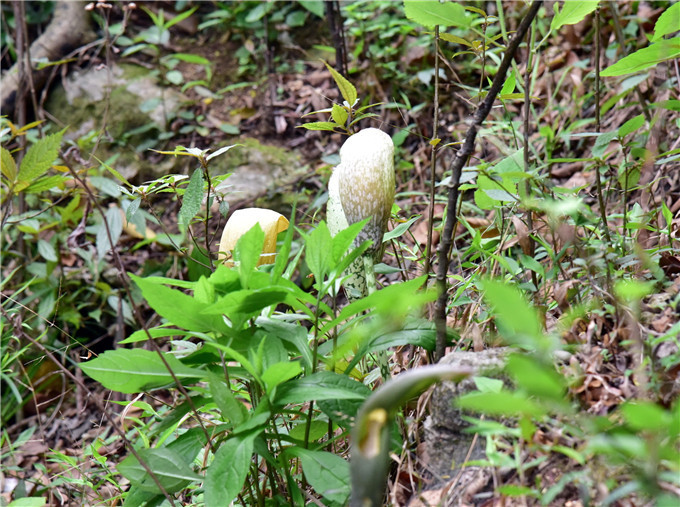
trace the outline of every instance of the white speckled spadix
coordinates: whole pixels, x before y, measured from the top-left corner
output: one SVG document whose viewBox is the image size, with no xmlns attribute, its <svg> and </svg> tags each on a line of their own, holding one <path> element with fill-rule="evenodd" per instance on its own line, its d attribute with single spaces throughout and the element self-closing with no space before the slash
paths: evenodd
<svg viewBox="0 0 680 507">
<path fill-rule="evenodd" d="M 382 255 L 382 238 L 388 223 L 395 194 L 394 145 L 389 135 L 376 128 L 367 128 L 349 137 L 340 149 L 341 163 L 335 169 L 329 182 L 329 198 L 327 208 L 327 219 L 330 231 L 333 235 L 350 225 L 370 217 L 369 221 L 356 239 L 357 245 L 369 239 L 374 243 L 366 253 L 375 262 L 379 261 Z M 373 273 L 366 273 L 366 264 L 364 259 L 359 259 L 347 270 L 354 275 L 345 281 L 345 288 L 366 295 L 366 276 L 373 277 Z"/>
</svg>

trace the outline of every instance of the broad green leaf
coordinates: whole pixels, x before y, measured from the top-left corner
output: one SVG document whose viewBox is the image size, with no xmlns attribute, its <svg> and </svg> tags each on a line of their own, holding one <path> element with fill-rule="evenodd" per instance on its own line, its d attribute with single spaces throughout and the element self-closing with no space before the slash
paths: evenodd
<svg viewBox="0 0 680 507">
<path fill-rule="evenodd" d="M 479 393 L 475 392 L 464 395 L 453 403 L 460 408 L 491 415 L 520 416 L 520 415 L 537 416 L 541 416 L 546 413 L 546 409 L 534 402 L 524 395 L 506 390 L 499 392 L 491 392 Z"/>
<path fill-rule="evenodd" d="M 425 27 L 432 28 L 437 25 L 444 26 L 468 27 L 470 23 L 470 19 L 467 14 L 463 5 L 456 2 L 447 2 L 441 3 L 437 0 L 404 0 L 405 14 L 407 18 Z"/>
<path fill-rule="evenodd" d="M 341 125 L 345 125 L 348 117 L 348 111 L 341 106 L 337 104 L 333 104 L 331 113 L 333 119 L 337 124 Z"/>
<path fill-rule="evenodd" d="M 640 128 L 645 122 L 645 118 L 643 113 L 632 118 L 624 123 L 618 130 L 618 137 L 622 138 L 634 132 Z"/>
<path fill-rule="evenodd" d="M 190 224 L 192 220 L 200 211 L 203 199 L 203 189 L 204 183 L 202 169 L 198 167 L 192 175 L 183 197 L 183 201 L 178 216 L 178 224 L 186 228 Z"/>
<path fill-rule="evenodd" d="M 449 42 L 457 43 L 468 47 L 472 47 L 472 44 L 468 41 L 467 40 L 457 36 L 451 34 L 445 33 L 440 33 L 440 39 Z"/>
<path fill-rule="evenodd" d="M 298 3 L 303 7 L 314 14 L 320 18 L 324 18 L 325 14 L 324 0 L 298 0 Z"/>
<path fill-rule="evenodd" d="M 23 498 L 18 498 L 12 501 L 8 505 L 8 507 L 42 507 L 47 505 L 47 499 L 39 497 L 25 497 Z"/>
<path fill-rule="evenodd" d="M 554 401 L 564 401 L 566 389 L 562 377 L 557 373 L 552 365 L 543 364 L 535 358 L 519 354 L 513 354 L 508 358 L 507 370 L 519 387 L 521 387 L 529 394 Z"/>
<path fill-rule="evenodd" d="M 168 370 L 156 352 L 140 349 L 117 349 L 115 350 L 108 350 L 95 359 L 80 364 L 80 368 L 89 376 L 103 385 L 107 389 L 123 393 L 138 393 L 172 385 L 174 381 Z M 198 379 L 204 376 L 204 372 L 184 365 L 173 355 L 164 353 L 163 356 L 178 380 Z"/>
<path fill-rule="evenodd" d="M 213 400 L 217 405 L 221 412 L 223 419 L 231 422 L 233 426 L 237 426 L 243 423 L 247 416 L 247 409 L 242 403 L 238 401 L 225 381 L 213 373 L 209 373 L 209 387 Z"/>
<path fill-rule="evenodd" d="M 271 392 L 274 388 L 280 384 L 297 376 L 302 372 L 302 367 L 298 361 L 286 362 L 279 362 L 272 365 L 263 372 L 262 376 L 262 380 L 267 388 L 267 392 Z"/>
<path fill-rule="evenodd" d="M 213 460 L 207 470 L 204 485 L 206 507 L 221 507 L 230 505 L 242 489 L 249 470 L 253 449 L 254 435 L 248 435 L 244 437 L 237 435 L 224 442 L 217 451 Z"/>
<path fill-rule="evenodd" d="M 659 40 L 665 35 L 676 32 L 680 30 L 680 3 L 674 3 L 668 7 L 658 18 L 654 28 L 654 33 L 651 41 L 654 42 Z"/>
<path fill-rule="evenodd" d="M 355 87 L 343 76 L 332 67 L 328 63 L 324 62 L 326 66 L 330 72 L 338 87 L 344 100 L 347 102 L 350 107 L 354 106 L 357 100 L 357 92 Z"/>
<path fill-rule="evenodd" d="M 515 90 L 516 82 L 515 70 L 513 68 L 506 78 L 506 79 L 500 92 L 500 96 L 505 95 L 512 93 Z"/>
<path fill-rule="evenodd" d="M 291 380 L 280 385 L 278 387 L 275 399 L 276 404 L 281 405 L 296 403 L 302 403 L 313 400 L 346 399 L 363 399 L 363 395 L 355 389 L 352 383 L 357 383 L 356 381 L 347 376 L 327 371 L 322 371 L 302 378 Z"/>
<path fill-rule="evenodd" d="M 641 71 L 654 66 L 661 62 L 671 60 L 680 56 L 680 37 L 658 41 L 623 58 L 600 73 L 602 77 L 606 77 L 619 76 Z"/>
<path fill-rule="evenodd" d="M 38 240 L 38 251 L 41 256 L 46 260 L 50 262 L 55 262 L 58 260 L 56 252 L 54 246 L 45 240 Z"/>
<path fill-rule="evenodd" d="M 59 149 L 64 131 L 63 130 L 54 134 L 46 136 L 38 141 L 28 149 L 22 161 L 17 178 L 18 181 L 27 182 L 31 182 L 44 174 L 51 167 L 58 155 Z"/>
<path fill-rule="evenodd" d="M 305 477 L 314 490 L 325 498 L 341 505 L 346 505 L 350 490 L 350 482 L 349 463 L 337 455 L 322 451 L 315 451 L 297 447 L 293 447 L 286 450 L 287 455 L 299 457 Z"/>
<path fill-rule="evenodd" d="M 29 186 L 24 189 L 24 192 L 31 194 L 40 193 L 53 188 L 58 187 L 63 188 L 65 180 L 64 176 L 60 174 L 58 174 L 51 176 L 44 176 L 34 181 Z"/>
<path fill-rule="evenodd" d="M 597 8 L 599 1 L 597 0 L 576 0 L 572 1 L 565 1 L 561 4 L 562 8 L 558 10 L 558 4 L 554 3 L 555 14 L 552 20 L 550 29 L 553 31 L 559 30 L 563 25 L 572 25 L 578 23 Z"/>
<path fill-rule="evenodd" d="M 653 432 L 664 430 L 670 423 L 670 414 L 661 407 L 653 402 L 641 400 L 629 401 L 622 405 L 620 409 L 627 423 L 636 430 Z"/>
<path fill-rule="evenodd" d="M 504 335 L 509 338 L 520 336 L 526 337 L 532 342 L 537 342 L 541 339 L 543 332 L 542 327 L 538 313 L 526 300 L 517 288 L 509 284 L 493 280 L 487 280 L 482 284 L 485 292 L 484 298 L 491 307 L 500 331 Z"/>
<path fill-rule="evenodd" d="M 306 263 L 314 275 L 318 283 L 322 283 L 328 273 L 333 261 L 333 244 L 330 232 L 325 222 L 321 221 L 317 227 L 311 232 L 307 238 L 306 245 Z"/>
<path fill-rule="evenodd" d="M 0 165 L 1 169 L 1 173 L 5 176 L 10 184 L 14 183 L 16 179 L 17 173 L 16 163 L 12 155 L 8 150 L 3 147 L 0 147 L 1 159 Z"/>
<path fill-rule="evenodd" d="M 359 398 L 355 399 L 339 399 L 333 398 L 325 400 L 318 400 L 317 405 L 331 420 L 344 427 L 349 427 L 353 422 L 359 409 L 366 399 L 370 396 L 372 391 L 367 386 L 348 377 L 345 385 L 356 392 Z"/>
<path fill-rule="evenodd" d="M 240 237 L 236 243 L 234 250 L 234 258 L 238 265 L 238 270 L 242 287 L 247 288 L 252 274 L 260 259 L 265 240 L 265 234 L 260 223 L 256 223 L 251 229 Z"/>
<path fill-rule="evenodd" d="M 122 233 L 123 225 L 122 215 L 120 209 L 115 206 L 110 206 L 106 212 L 105 217 L 105 223 L 100 224 L 99 227 L 96 238 L 96 243 L 97 253 L 100 259 L 114 247 L 115 247 Z"/>
<path fill-rule="evenodd" d="M 201 480 L 201 476 L 196 474 L 180 453 L 167 447 L 154 449 L 143 449 L 138 452 L 142 458 L 168 493 L 172 494 L 183 489 L 193 482 Z M 161 493 L 158 487 L 134 455 L 130 455 L 117 465 L 117 470 L 133 484 L 143 490 L 153 493 Z"/>
<path fill-rule="evenodd" d="M 652 293 L 656 282 L 647 282 L 640 280 L 628 279 L 626 280 L 621 280 L 617 281 L 614 287 L 614 292 L 618 299 L 628 302 L 635 302 L 639 301 L 644 297 Z"/>
<path fill-rule="evenodd" d="M 223 332 L 228 330 L 222 319 L 221 315 L 206 315 L 201 312 L 207 307 L 198 300 L 177 290 L 166 287 L 149 279 L 130 274 L 131 278 L 141 290 L 144 297 L 150 306 L 160 315 L 176 326 L 192 331 L 198 332 L 219 331 Z"/>
<path fill-rule="evenodd" d="M 300 125 L 300 127 L 310 130 L 330 131 L 334 131 L 339 125 L 333 122 L 325 122 L 311 122 Z"/>
</svg>

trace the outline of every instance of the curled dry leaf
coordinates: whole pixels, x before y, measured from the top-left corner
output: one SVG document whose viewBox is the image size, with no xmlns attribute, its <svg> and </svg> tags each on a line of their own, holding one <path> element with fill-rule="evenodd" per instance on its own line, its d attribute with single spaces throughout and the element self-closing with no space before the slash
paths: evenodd
<svg viewBox="0 0 680 507">
<path fill-rule="evenodd" d="M 288 229 L 289 221 L 281 214 L 272 210 L 259 208 L 246 208 L 234 212 L 227 222 L 222 235 L 219 247 L 219 260 L 227 261 L 231 258 L 233 250 L 239 238 L 255 226 L 255 224 L 259 224 L 265 235 L 263 250 L 257 265 L 270 264 L 275 263 L 277 234 Z"/>
</svg>

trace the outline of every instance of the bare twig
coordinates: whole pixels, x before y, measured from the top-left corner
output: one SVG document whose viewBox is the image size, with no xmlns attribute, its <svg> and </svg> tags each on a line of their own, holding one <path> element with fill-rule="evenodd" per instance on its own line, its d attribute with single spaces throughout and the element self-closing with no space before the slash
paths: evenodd
<svg viewBox="0 0 680 507">
<path fill-rule="evenodd" d="M 430 205 L 428 219 L 427 241 L 425 255 L 425 273 L 429 275 L 431 264 L 431 259 L 434 213 L 436 177 L 437 145 L 433 144 L 431 147 L 430 166 Z M 439 25 L 435 26 L 435 63 L 434 86 L 434 104 L 432 140 L 436 140 L 438 136 L 439 108 L 439 64 L 440 60 L 439 53 Z"/>
<path fill-rule="evenodd" d="M 474 150 L 475 142 L 478 131 L 491 109 L 497 95 L 500 91 L 505 80 L 506 73 L 519 46 L 543 1 L 535 0 L 522 20 L 504 55 L 504 57 L 485 100 L 481 104 L 471 121 L 463 146 L 457 153 L 450 166 L 451 178 L 448 194 L 448 211 L 444 228 L 438 250 L 437 286 L 439 294 L 437 299 L 435 320 L 437 328 L 435 359 L 439 360 L 444 355 L 446 343 L 447 276 L 451 249 L 453 245 L 453 236 L 457 222 L 456 206 L 459 194 L 459 184 L 462 168 Z"/>
</svg>

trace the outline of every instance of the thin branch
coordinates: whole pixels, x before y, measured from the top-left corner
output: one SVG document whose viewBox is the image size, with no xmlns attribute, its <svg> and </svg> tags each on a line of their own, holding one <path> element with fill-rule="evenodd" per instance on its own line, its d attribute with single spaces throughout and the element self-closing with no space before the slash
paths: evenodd
<svg viewBox="0 0 680 507">
<path fill-rule="evenodd" d="M 528 29 L 542 4 L 542 0 L 535 0 L 522 20 L 516 32 L 505 53 L 501 64 L 486 97 L 475 114 L 466 135 L 465 141 L 461 149 L 457 153 L 450 166 L 451 178 L 448 195 L 448 212 L 438 251 L 437 287 L 439 293 L 436 305 L 435 321 L 437 329 L 435 360 L 441 359 L 444 355 L 446 344 L 446 326 L 447 288 L 446 281 L 450 259 L 450 252 L 453 245 L 453 237 L 457 222 L 456 205 L 458 201 L 460 177 L 463 167 L 474 151 L 476 137 L 479 129 L 491 110 L 496 97 L 502 88 L 508 70 L 516 52 Z"/>
</svg>

